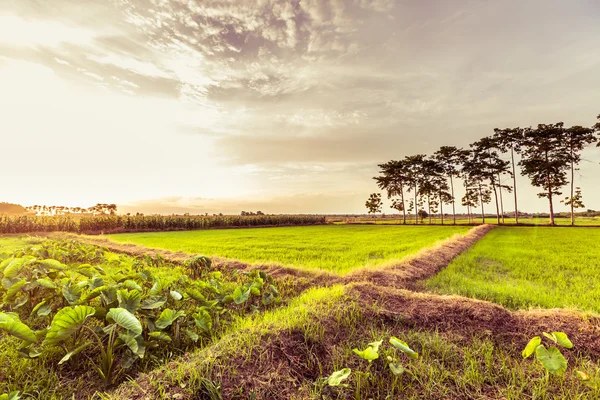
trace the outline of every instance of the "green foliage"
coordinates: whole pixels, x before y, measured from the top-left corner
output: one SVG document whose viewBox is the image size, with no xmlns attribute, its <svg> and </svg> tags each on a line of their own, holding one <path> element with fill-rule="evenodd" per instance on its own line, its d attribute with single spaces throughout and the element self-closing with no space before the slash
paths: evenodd
<svg viewBox="0 0 600 400">
<path fill-rule="evenodd" d="M 333 372 L 330 376 L 326 378 L 325 383 L 330 386 L 335 387 L 340 386 L 344 380 L 348 378 L 349 377 L 351 373 L 351 369 L 349 368 L 343 368 L 343 369 Z"/>
<path fill-rule="evenodd" d="M 26 342 L 33 343 L 37 342 L 37 338 L 34 332 L 26 325 L 20 321 L 18 315 L 0 312 L 0 330 L 5 331 L 5 332 Z"/>
<path fill-rule="evenodd" d="M 379 348 L 383 341 L 384 340 L 382 340 L 375 342 L 370 342 L 364 350 L 359 350 L 356 348 L 353 349 L 353 352 L 360 357 L 370 362 L 374 360 L 379 358 Z"/>
<path fill-rule="evenodd" d="M 381 195 L 380 193 L 372 193 L 369 197 L 365 204 L 369 214 L 373 214 L 380 213 L 381 211 L 382 204 Z"/>
<path fill-rule="evenodd" d="M 0 276 L 2 283 L 0 290 L 0 330 L 20 340 L 19 354 L 27 358 L 45 357 L 51 365 L 67 365 L 71 368 L 91 364 L 107 387 L 111 385 L 131 368 L 139 367 L 144 360 L 156 361 L 160 355 L 205 343 L 223 323 L 232 321 L 231 314 L 263 309 L 274 301 L 279 301 L 279 294 L 270 275 L 258 270 L 229 277 L 225 282 L 222 272 L 205 270 L 200 273 L 203 279 L 193 279 L 179 272 L 175 274 L 171 272 L 175 267 L 160 257 L 142 257 L 132 261 L 71 241 L 44 241 L 7 255 L 1 263 Z M 249 294 L 242 301 L 232 302 L 233 297 L 239 289 Z"/>
<path fill-rule="evenodd" d="M 522 353 L 523 358 L 527 358 L 534 354 L 535 354 L 536 358 L 549 374 L 561 374 L 565 372 L 567 368 L 567 361 L 558 348 L 554 346 L 547 348 L 542 344 L 542 338 L 539 336 L 534 336 L 528 343 Z M 543 332 L 543 336 L 549 339 L 560 346 L 569 349 L 574 346 L 568 337 L 564 332 L 555 332 L 549 333 Z"/>
<path fill-rule="evenodd" d="M 81 233 L 114 232 L 160 231 L 179 230 L 191 230 L 232 227 L 283 226 L 312 225 L 325 223 L 325 217 L 310 215 L 264 215 L 242 216 L 125 216 L 108 215 L 88 216 L 0 216 L 0 233 L 14 233 L 47 232 L 59 231 Z"/>
</svg>

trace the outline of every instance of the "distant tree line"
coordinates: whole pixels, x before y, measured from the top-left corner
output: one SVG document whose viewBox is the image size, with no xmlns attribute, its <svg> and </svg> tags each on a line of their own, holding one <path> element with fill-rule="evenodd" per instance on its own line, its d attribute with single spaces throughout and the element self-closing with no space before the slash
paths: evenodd
<svg viewBox="0 0 600 400">
<path fill-rule="evenodd" d="M 426 213 L 431 220 L 431 215 L 439 212 L 444 223 L 444 204 L 452 207 L 453 223 L 456 224 L 456 211 L 455 180 L 461 179 L 466 194 L 459 200 L 466 209 L 470 221 L 478 208 L 485 224 L 485 205 L 494 200 L 497 223 L 504 222 L 504 204 L 503 193 L 513 193 L 516 224 L 519 218 L 516 173 L 529 177 L 533 186 L 540 189 L 538 197 L 547 198 L 549 207 L 549 224 L 554 225 L 554 200 L 561 195 L 564 187 L 569 185 L 569 195 L 560 201 L 570 207 L 571 224 L 574 224 L 575 209 L 584 208 L 581 189 L 575 185 L 575 173 L 578 169 L 582 151 L 588 146 L 598 141 L 595 134 L 600 134 L 600 115 L 597 116 L 598 122 L 590 127 L 577 126 L 565 127 L 563 122 L 551 124 L 540 124 L 536 127 L 495 129 L 493 135 L 485 137 L 473 143 L 466 149 L 450 146 L 443 146 L 430 156 L 423 154 L 407 156 L 400 160 L 392 160 L 379 165 L 380 175 L 374 178 L 379 188 L 386 191 L 388 198 L 392 200 L 392 207 L 402 213 L 405 224 L 408 214 L 414 213 L 415 222 Z M 371 213 L 381 212 L 381 196 L 374 192 L 365 205 Z M 520 157 L 519 162 L 515 161 L 516 156 Z"/>
<path fill-rule="evenodd" d="M 41 216 L 53 216 L 71 214 L 82 214 L 105 215 L 115 215 L 117 211 L 117 204 L 105 204 L 99 203 L 94 206 L 87 208 L 60 206 L 55 206 L 37 205 L 26 207 L 27 210 Z"/>
</svg>

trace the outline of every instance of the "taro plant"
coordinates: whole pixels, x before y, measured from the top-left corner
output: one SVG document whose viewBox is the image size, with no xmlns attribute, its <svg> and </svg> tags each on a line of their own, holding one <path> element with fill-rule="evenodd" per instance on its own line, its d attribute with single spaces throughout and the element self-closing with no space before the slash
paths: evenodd
<svg viewBox="0 0 600 400">
<path fill-rule="evenodd" d="M 552 346 L 548 348 L 542 344 L 542 337 L 538 336 L 534 336 L 528 343 L 522 352 L 523 358 L 527 358 L 535 354 L 536 358 L 548 373 L 553 374 L 561 374 L 565 372 L 567 368 L 567 360 L 556 346 Z M 555 332 L 549 333 L 543 332 L 543 336 L 554 343 L 564 348 L 570 349 L 574 346 L 567 335 L 563 332 Z"/>
<path fill-rule="evenodd" d="M 201 255 L 192 258 L 186 261 L 185 265 L 191 272 L 191 276 L 195 279 L 199 279 L 203 277 L 206 273 L 211 271 L 212 261 L 206 256 Z"/>
<path fill-rule="evenodd" d="M 398 351 L 402 354 L 406 355 L 409 359 L 418 359 L 418 353 L 411 349 L 407 343 L 395 337 L 391 337 L 389 341 L 394 347 Z M 387 359 L 389 368 L 394 375 L 401 375 L 406 371 L 402 364 L 392 357 L 388 355 Z"/>
<path fill-rule="evenodd" d="M 379 358 L 379 349 L 383 342 L 383 340 L 369 343 L 364 350 L 353 349 L 354 354 L 355 354 L 361 358 L 366 360 L 370 363 Z M 412 359 L 418 359 L 418 353 L 411 349 L 407 343 L 395 337 L 390 337 L 389 342 L 394 348 L 396 350 Z M 397 361 L 394 357 L 388 356 L 387 359 L 389 370 L 395 375 L 402 375 L 406 370 L 401 363 Z"/>
<path fill-rule="evenodd" d="M 165 274 L 160 270 L 174 267 L 161 257 L 139 257 L 134 262 L 70 241 L 44 241 L 41 246 L 24 249 L 1 257 L 0 266 L 0 330 L 20 340 L 19 354 L 28 358 L 35 358 L 48 351 L 52 358 L 57 348 L 63 349 L 57 365 L 69 364 L 77 369 L 92 364 L 106 385 L 111 385 L 125 372 L 140 360 L 156 360 L 174 350 L 179 351 L 211 337 L 232 311 L 257 310 L 280 299 L 272 277 L 259 270 L 237 276 L 237 282 L 225 282 L 221 271 L 210 271 L 210 260 L 195 258 L 196 264 L 205 263 L 194 273 L 202 279 L 194 279 L 182 274 Z M 101 259 L 103 266 L 96 264 Z"/>
<path fill-rule="evenodd" d="M 315 394 L 316 394 L 322 397 L 326 388 L 333 390 L 337 388 L 346 388 L 350 385 L 343 383 L 351 374 L 351 368 L 343 368 L 343 369 L 335 371 L 332 374 L 325 378 L 320 378 L 315 382 L 314 387 Z"/>
</svg>

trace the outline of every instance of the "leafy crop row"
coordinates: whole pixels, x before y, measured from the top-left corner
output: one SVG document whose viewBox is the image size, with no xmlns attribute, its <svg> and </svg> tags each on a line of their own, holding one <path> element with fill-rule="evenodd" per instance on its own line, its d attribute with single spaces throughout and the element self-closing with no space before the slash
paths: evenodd
<svg viewBox="0 0 600 400">
<path fill-rule="evenodd" d="M 121 263 L 117 260 L 106 260 L 103 249 L 73 241 L 45 241 L 41 245 L 0 256 L 0 330 L 18 339 L 20 356 L 31 359 L 44 358 L 53 361 L 55 369 L 66 363 L 71 370 L 95 370 L 106 387 L 132 373 L 146 360 L 158 360 L 162 355 L 208 342 L 218 329 L 231 320 L 232 312 L 257 311 L 279 301 L 279 293 L 271 276 L 259 271 L 235 275 L 227 281 L 221 272 L 213 270 L 209 259 L 201 256 L 190 260 L 185 264 L 190 274 L 158 274 L 156 267 L 172 267 L 159 258 L 146 257 L 137 259 L 133 264 Z"/>
<path fill-rule="evenodd" d="M 252 216 L 86 216 L 82 217 L 60 216 L 0 216 L 0 233 L 18 233 L 59 231 L 83 233 L 105 232 L 167 231 L 172 230 L 189 230 L 234 227 L 285 226 L 325 224 L 325 217 L 309 215 L 254 215 Z"/>
</svg>

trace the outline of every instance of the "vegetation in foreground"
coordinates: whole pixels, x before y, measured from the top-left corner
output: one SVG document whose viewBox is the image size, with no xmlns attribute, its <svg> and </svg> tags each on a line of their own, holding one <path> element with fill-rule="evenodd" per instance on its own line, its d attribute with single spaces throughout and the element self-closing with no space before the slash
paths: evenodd
<svg viewBox="0 0 600 400">
<path fill-rule="evenodd" d="M 202 256 L 191 258 L 183 267 L 170 264 L 159 258 L 134 258 L 108 253 L 104 249 L 72 241 L 42 240 L 9 253 L 3 251 L 0 260 L 0 349 L 0 394 L 18 391 L 39 398 L 63 398 L 77 392 L 84 398 L 105 390 L 140 371 L 149 370 L 186 351 L 209 343 L 239 315 L 260 310 L 280 302 L 280 295 L 271 277 L 260 271 L 226 276 L 219 271 L 212 270 L 210 260 Z"/>
<path fill-rule="evenodd" d="M 255 215 L 233 216 L 120 216 L 113 215 L 83 216 L 0 216 L 0 234 L 13 234 L 37 232 L 68 232 L 83 233 L 157 231 L 184 230 L 195 230 L 221 228 L 271 226 L 291 226 L 325 224 L 325 217 L 313 215 Z"/>
<path fill-rule="evenodd" d="M 122 234 L 107 236 L 112 240 L 123 243 L 133 243 L 148 247 L 187 252 L 193 254 L 203 254 L 254 263 L 277 263 L 290 266 L 314 269 L 323 269 L 338 273 L 346 273 L 357 267 L 368 266 L 376 266 L 397 261 L 426 247 L 457 234 L 465 234 L 469 227 L 416 227 L 386 226 L 328 225 L 309 227 L 289 227 L 273 229 L 218 230 L 204 231 Z"/>
<path fill-rule="evenodd" d="M 576 371 L 585 372 L 591 382 L 596 379 L 599 370 L 589 354 L 571 349 L 564 350 L 568 368 L 550 374 L 544 364 L 523 358 L 521 353 L 528 340 L 525 335 L 513 345 L 495 333 L 476 328 L 465 337 L 466 331 L 458 328 L 437 332 L 429 326 L 413 327 L 401 311 L 360 303 L 351 287 L 334 286 L 330 288 L 311 289 L 292 301 L 287 307 L 267 312 L 259 316 L 242 319 L 231 333 L 209 346 L 139 378 L 136 382 L 124 384 L 108 397 L 113 399 L 132 398 L 142 395 L 158 398 L 259 399 L 391 399 L 400 397 L 410 399 L 462 399 L 485 398 L 522 399 L 598 399 L 600 394 L 579 379 Z M 423 313 L 436 312 L 423 308 Z"/>
<path fill-rule="evenodd" d="M 456 294 L 494 302 L 512 309 L 533 307 L 552 308 L 565 308 L 572 307 L 587 311 L 600 312 L 600 277 L 597 272 L 600 267 L 600 251 L 597 246 L 600 236 L 600 231 L 593 228 L 565 228 L 557 230 L 549 227 L 525 227 L 521 228 L 499 227 L 493 230 L 466 252 L 459 256 L 444 270 L 427 281 L 426 287 L 438 293 L 447 294 Z"/>
</svg>

